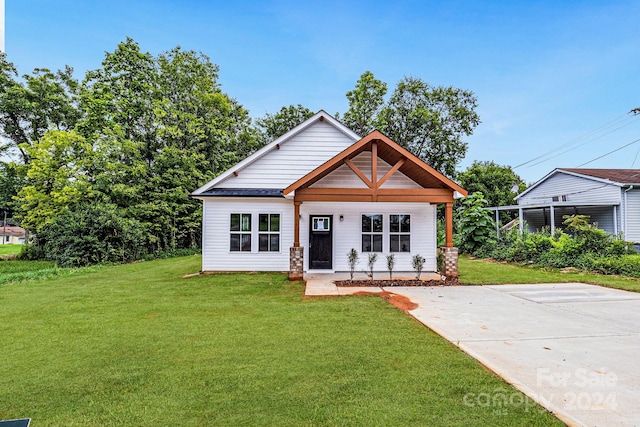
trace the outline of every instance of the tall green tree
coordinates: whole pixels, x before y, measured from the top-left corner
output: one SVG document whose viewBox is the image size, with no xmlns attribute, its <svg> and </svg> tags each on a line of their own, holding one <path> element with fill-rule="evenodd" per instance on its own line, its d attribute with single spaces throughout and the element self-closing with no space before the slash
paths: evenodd
<svg viewBox="0 0 640 427">
<path fill-rule="evenodd" d="M 455 176 L 457 166 L 466 154 L 468 145 L 463 139 L 471 135 L 476 126 L 481 122 L 476 110 L 478 101 L 472 92 L 452 87 L 433 86 L 418 78 L 406 77 L 399 82 L 386 102 L 387 84 L 375 78 L 372 72 L 367 71 L 360 77 L 355 88 L 346 94 L 349 104 L 349 108 L 342 118 L 343 123 L 364 137 L 376 128 L 439 171 L 449 176 Z"/>
<path fill-rule="evenodd" d="M 25 185 L 25 175 L 23 170 L 23 166 L 13 162 L 0 162 L 0 216 L 4 217 L 5 212 L 8 218 L 13 218 L 16 210 L 19 206 L 14 199 L 18 192 Z"/>
<path fill-rule="evenodd" d="M 69 67 L 55 73 L 45 68 L 36 68 L 32 74 L 23 75 L 21 81 L 14 65 L 8 61 L 4 53 L 0 53 L 0 132 L 7 141 L 0 146 L 0 153 L 14 150 L 18 152 L 23 163 L 28 163 L 29 158 L 25 147 L 30 146 L 41 139 L 48 130 L 72 130 L 81 114 L 78 108 L 78 99 L 76 93 L 78 83 L 73 76 L 73 70 Z"/>
<path fill-rule="evenodd" d="M 349 108 L 342 118 L 343 123 L 359 135 L 364 136 L 368 134 L 379 127 L 378 116 L 384 104 L 384 97 L 387 92 L 387 84 L 380 80 L 376 79 L 372 72 L 368 71 L 362 74 L 353 90 L 347 92 L 346 96 L 349 103 Z"/>
<path fill-rule="evenodd" d="M 526 185 L 523 181 L 520 176 L 516 174 L 510 166 L 503 166 L 491 161 L 475 161 L 466 170 L 458 174 L 457 179 L 461 186 L 471 193 L 481 192 L 484 196 L 490 206 L 503 206 L 515 204 L 514 198 L 517 194 L 525 189 Z M 515 185 L 517 191 L 512 191 Z"/>
<path fill-rule="evenodd" d="M 279 112 L 272 114 L 267 113 L 265 116 L 257 120 L 256 124 L 261 136 L 261 142 L 264 144 L 271 142 L 314 115 L 313 111 L 299 104 L 282 107 Z"/>
<path fill-rule="evenodd" d="M 42 230 L 53 222 L 57 216 L 94 196 L 86 171 L 88 170 L 92 162 L 92 148 L 85 138 L 73 131 L 49 131 L 39 140 L 32 145 L 24 144 L 20 146 L 31 159 L 27 170 L 27 184 L 18 191 L 16 198 L 19 209 L 17 216 L 25 228 L 38 232 Z"/>
<path fill-rule="evenodd" d="M 221 90 L 218 81 L 218 67 L 204 55 L 177 47 L 156 57 L 142 51 L 134 40 L 128 39 L 118 45 L 114 52 L 106 54 L 101 68 L 88 73 L 80 88 L 81 105 L 85 113 L 77 128 L 94 147 L 94 166 L 90 174 L 93 190 L 100 192 L 103 201 L 117 205 L 126 217 L 135 219 L 144 225 L 150 234 L 148 240 L 153 250 L 193 246 L 199 244 L 201 207 L 199 202 L 188 199 L 189 192 L 254 151 L 258 145 L 257 133 L 246 110 Z"/>
<path fill-rule="evenodd" d="M 475 127 L 481 122 L 476 110 L 477 101 L 472 92 L 452 87 L 434 87 L 418 78 L 406 77 L 398 83 L 387 104 L 382 109 L 379 116 L 379 125 L 385 134 L 433 167 L 448 176 L 455 176 L 457 166 L 466 154 L 469 145 L 462 138 L 471 135 Z"/>
</svg>

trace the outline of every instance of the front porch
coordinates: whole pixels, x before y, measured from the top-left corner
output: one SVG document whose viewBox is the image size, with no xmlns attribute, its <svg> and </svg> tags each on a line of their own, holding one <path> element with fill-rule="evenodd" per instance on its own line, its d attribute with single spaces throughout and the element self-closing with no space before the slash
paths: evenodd
<svg viewBox="0 0 640 427">
<path fill-rule="evenodd" d="M 412 267 L 407 252 L 425 257 L 428 261 L 425 270 L 436 270 L 436 205 L 445 205 L 445 247 L 441 249 L 445 257 L 444 271 L 447 276 L 457 277 L 457 249 L 453 247 L 453 198 L 466 196 L 466 191 L 376 130 L 283 190 L 283 196 L 293 201 L 294 239 L 290 252 L 290 279 L 303 280 L 304 273 L 316 268 L 306 257 L 313 256 L 315 261 L 317 246 L 310 250 L 313 227 L 314 220 L 322 219 L 332 228 L 328 231 L 333 234 L 335 225 L 345 221 L 345 226 L 339 235 L 343 240 L 337 251 L 332 250 L 336 244 L 332 241 L 325 247 L 333 251 L 321 268 L 334 272 L 347 271 L 344 264 L 336 269 L 335 254 L 346 254 L 350 248 L 357 248 L 358 252 L 397 253 L 406 270 Z M 380 217 L 379 221 L 386 224 L 387 230 L 380 229 L 379 249 L 366 250 L 363 241 L 369 231 L 360 228 L 361 216 Z M 393 230 L 395 217 L 406 217 L 411 217 L 411 231 L 407 230 L 404 238 L 402 230 Z M 409 248 L 398 249 L 398 239 L 405 239 L 422 244 Z"/>
</svg>

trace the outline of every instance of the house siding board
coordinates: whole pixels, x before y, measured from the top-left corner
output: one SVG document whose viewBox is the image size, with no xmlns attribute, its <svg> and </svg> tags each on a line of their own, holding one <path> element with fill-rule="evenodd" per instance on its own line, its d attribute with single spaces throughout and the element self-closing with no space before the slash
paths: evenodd
<svg viewBox="0 0 640 427">
<path fill-rule="evenodd" d="M 204 200 L 203 211 L 203 271 L 288 271 L 289 265 L 289 248 L 293 243 L 293 202 L 283 199 L 247 198 L 217 198 Z M 258 215 L 262 213 L 275 213 L 280 214 L 280 252 L 258 252 L 257 229 Z M 252 213 L 252 252 L 233 252 L 229 251 L 230 229 L 230 213 Z"/>
<path fill-rule="evenodd" d="M 312 188 L 367 188 L 366 184 L 346 165 L 343 165 L 338 168 L 317 182 L 310 186 Z M 397 170 L 380 188 L 422 188 L 421 186 Z M 352 161 L 354 164 L 367 178 L 371 179 L 372 174 L 371 165 L 371 152 L 364 152 L 356 156 Z M 377 169 L 378 180 L 379 180 L 393 167 L 378 157 Z"/>
<path fill-rule="evenodd" d="M 282 143 L 279 149 L 275 148 L 263 156 L 239 171 L 237 176 L 232 175 L 215 186 L 222 188 L 285 188 L 292 183 L 323 163 L 355 142 L 356 141 L 337 129 L 332 125 L 321 121 L 317 121 L 303 132 Z"/>
<path fill-rule="evenodd" d="M 412 257 L 418 253 L 426 259 L 424 271 L 436 271 L 436 245 L 435 206 L 427 203 L 377 203 L 373 202 L 363 203 L 306 202 L 301 205 L 300 233 L 301 245 L 305 246 L 305 271 L 309 270 L 308 250 L 309 232 L 309 215 L 333 215 L 333 271 L 340 272 L 348 272 L 347 253 L 354 247 L 360 254 L 360 262 L 356 269 L 359 278 L 363 276 L 363 272 L 367 267 L 367 253 L 361 253 L 361 214 L 383 214 L 384 229 L 383 240 L 383 252 L 378 254 L 378 258 L 374 270 L 381 274 L 387 273 L 385 256 L 389 254 L 389 214 L 411 214 L 411 251 L 407 253 L 395 253 L 396 263 L 394 271 L 413 271 L 412 262 Z M 344 218 L 343 222 L 339 220 L 341 214 Z"/>
<path fill-rule="evenodd" d="M 552 202 L 552 197 L 557 196 L 566 196 L 566 203 L 609 203 L 613 205 L 621 204 L 620 189 L 617 185 L 603 183 L 585 178 L 561 173 L 557 173 L 538 185 L 537 187 L 517 200 L 519 205 L 533 205 Z"/>
<path fill-rule="evenodd" d="M 627 211 L 626 225 L 627 229 L 625 235 L 625 240 L 636 242 L 640 242 L 640 190 L 632 190 L 627 192 L 626 198 L 627 204 L 626 213 Z"/>
</svg>

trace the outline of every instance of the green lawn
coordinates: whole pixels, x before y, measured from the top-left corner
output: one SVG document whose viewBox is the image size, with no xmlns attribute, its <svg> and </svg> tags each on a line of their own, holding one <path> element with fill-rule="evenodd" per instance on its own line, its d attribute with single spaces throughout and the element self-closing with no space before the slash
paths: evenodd
<svg viewBox="0 0 640 427">
<path fill-rule="evenodd" d="M 201 257 L 193 256 L 94 269 L 60 277 L 0 285 L 0 335 L 4 344 L 0 356 L 0 419 L 33 417 L 32 426 L 177 425 L 185 426 L 222 425 L 561 425 L 560 421 L 531 403 L 464 353 L 382 299 L 373 296 L 303 299 L 303 284 L 288 282 L 284 274 L 221 274 L 182 279 L 183 274 L 198 271 Z M 512 403 L 500 407 L 500 395 Z"/>
<path fill-rule="evenodd" d="M 22 248 L 25 245 L 19 244 L 0 244 L 0 255 L 15 254 L 16 254 L 20 253 Z"/>
<path fill-rule="evenodd" d="M 556 269 L 542 269 L 537 267 L 500 262 L 484 259 L 474 259 L 464 255 L 459 258 L 460 281 L 466 285 L 499 284 L 544 283 L 575 282 L 588 283 L 625 290 L 640 292 L 640 279 L 618 276 L 613 276 L 574 271 L 564 273 Z"/>
<path fill-rule="evenodd" d="M 52 276 L 62 273 L 65 270 L 56 268 L 54 262 L 46 261 L 33 261 L 11 260 L 9 261 L 0 261 L 0 286 L 6 283 Z"/>
</svg>

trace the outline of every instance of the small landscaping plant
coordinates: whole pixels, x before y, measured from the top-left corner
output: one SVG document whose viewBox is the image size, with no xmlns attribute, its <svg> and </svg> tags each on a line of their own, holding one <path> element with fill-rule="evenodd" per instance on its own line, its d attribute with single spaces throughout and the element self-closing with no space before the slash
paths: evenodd
<svg viewBox="0 0 640 427">
<path fill-rule="evenodd" d="M 389 279 L 392 280 L 392 272 L 395 265 L 395 256 L 394 254 L 390 254 L 386 256 L 386 258 L 387 268 L 389 272 Z"/>
<path fill-rule="evenodd" d="M 419 280 L 423 269 L 424 268 L 425 258 L 418 254 L 416 254 L 412 259 L 412 266 L 414 270 L 416 273 L 416 279 Z"/>
<path fill-rule="evenodd" d="M 350 280 L 353 280 L 354 276 L 355 269 L 357 265 L 359 262 L 359 255 L 356 249 L 355 248 L 351 248 L 347 255 L 348 255 L 348 261 L 350 276 Z"/>
<path fill-rule="evenodd" d="M 377 253 L 369 253 L 368 258 L 368 270 L 367 274 L 373 282 L 374 278 L 374 267 L 375 263 L 377 260 Z"/>
</svg>

